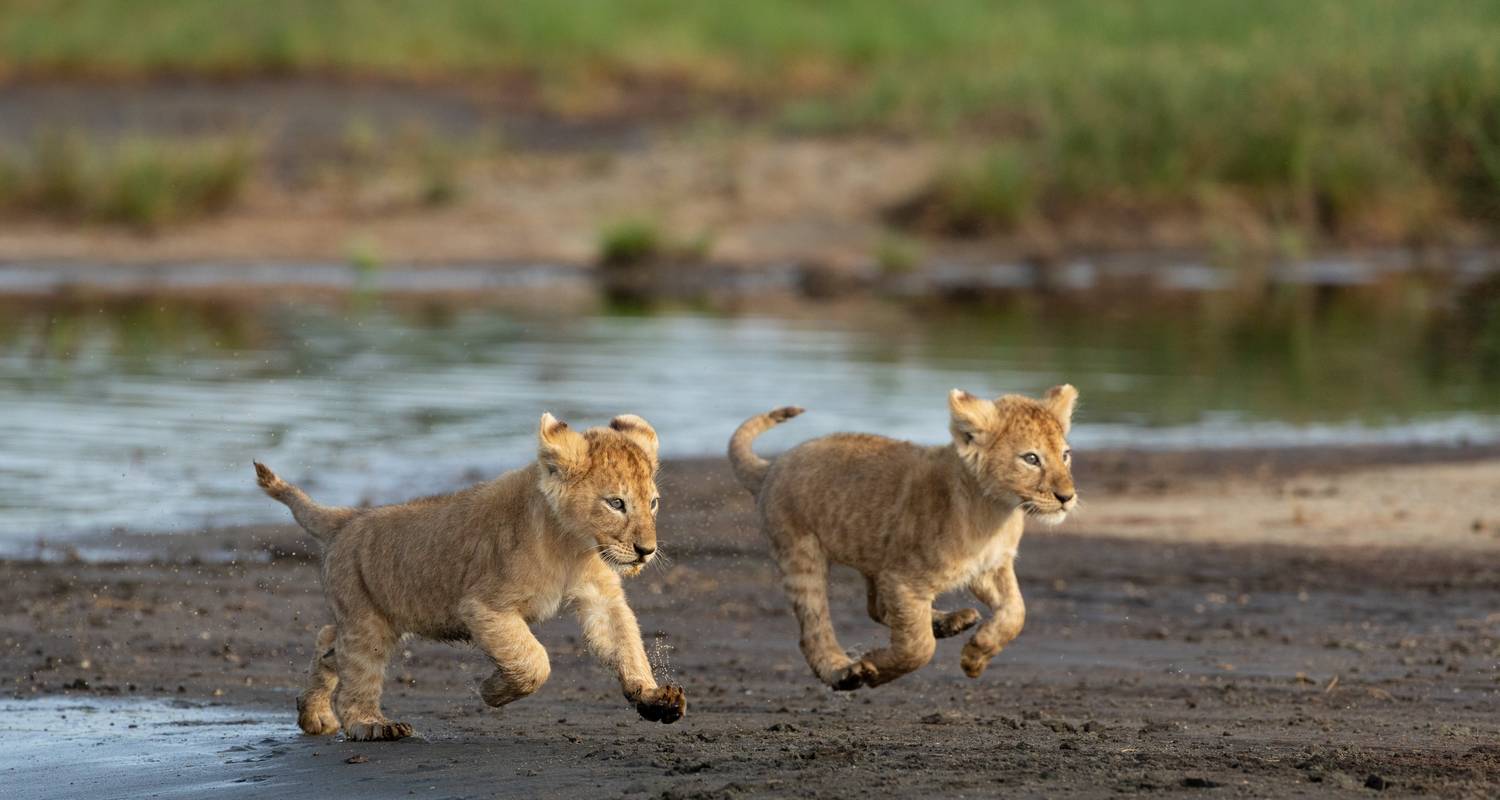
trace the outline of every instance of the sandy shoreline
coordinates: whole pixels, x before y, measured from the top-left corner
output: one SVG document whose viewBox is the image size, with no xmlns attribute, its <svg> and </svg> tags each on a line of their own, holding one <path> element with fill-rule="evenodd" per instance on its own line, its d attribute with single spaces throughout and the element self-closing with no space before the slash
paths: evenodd
<svg viewBox="0 0 1500 800">
<path fill-rule="evenodd" d="M 1421 548 L 1482 552 L 1500 550 L 1500 445 L 1487 443 L 1456 446 L 1430 444 L 1322 447 L 1159 450 L 1108 449 L 1083 453 L 1075 467 L 1084 502 L 1060 531 L 1037 527 L 1035 534 L 1076 534 L 1166 542 L 1332 547 Z M 45 539 L 34 546 L 9 550 L 11 560 L 139 562 L 202 562 L 315 557 L 302 531 L 290 525 L 256 525 L 184 533 L 138 530 Z M 734 481 L 721 457 L 674 458 L 663 466 L 663 486 L 675 512 L 662 520 L 664 535 L 692 542 L 721 535 L 727 519 L 752 538 L 756 536 L 748 498 Z"/>
<path fill-rule="evenodd" d="M 555 671 L 541 694 L 498 712 L 483 707 L 472 685 L 486 668 L 473 650 L 413 641 L 388 670 L 388 709 L 427 738 L 398 745 L 358 745 L 298 735 L 291 708 L 316 628 L 326 619 L 313 566 L 290 527 L 247 528 L 178 536 L 152 560 L 105 565 L 0 561 L 10 600 L 0 611 L 0 668 L 10 697 L 45 716 L 67 712 L 35 701 L 79 703 L 142 726 L 110 740 L 116 748 L 149 752 L 180 727 L 159 723 L 158 702 L 176 702 L 217 736 L 147 782 L 162 789 L 190 785 L 208 770 L 217 787 L 255 797 L 300 788 L 388 795 L 708 797 L 901 793 L 1099 796 L 1215 787 L 1240 796 L 1364 794 L 1367 781 L 1410 794 L 1486 796 L 1497 791 L 1500 629 L 1500 517 L 1494 516 L 1500 461 L 1486 451 L 1388 451 L 1117 455 L 1079 465 L 1085 512 L 1058 529 L 1032 529 L 1023 543 L 1018 569 L 1029 608 L 1027 631 L 975 682 L 958 670 L 959 639 L 942 642 L 932 666 L 882 689 L 837 696 L 813 682 L 795 646 L 795 628 L 749 511 L 720 460 L 668 465 L 661 542 L 675 562 L 637 578 L 628 589 L 647 636 L 662 635 L 657 668 L 686 686 L 690 717 L 671 727 L 641 723 L 582 649 L 574 621 L 564 617 L 540 627 Z M 83 766 L 42 774 L 38 763 L 0 757 L 0 774 L 19 778 L 25 797 L 46 797 L 59 778 L 107 798 L 118 787 Z M 869 646 L 881 634 L 864 616 L 858 577 L 839 571 L 831 588 L 840 638 L 849 647 Z M 213 707 L 223 704 L 251 722 L 238 734 Z M 194 557 L 224 548 L 246 555 L 234 564 Z"/>
</svg>

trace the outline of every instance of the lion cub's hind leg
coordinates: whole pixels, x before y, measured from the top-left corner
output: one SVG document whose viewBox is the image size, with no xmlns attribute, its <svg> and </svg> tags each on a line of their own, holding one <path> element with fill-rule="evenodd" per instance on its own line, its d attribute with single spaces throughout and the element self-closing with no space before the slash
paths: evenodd
<svg viewBox="0 0 1500 800">
<path fill-rule="evenodd" d="M 891 635 L 891 646 L 866 653 L 866 658 L 875 668 L 875 676 L 868 685 L 879 686 L 917 669 L 930 661 L 936 649 L 936 642 L 933 632 L 932 595 L 918 592 L 896 580 L 886 578 L 881 580 L 879 591 L 882 612 Z"/>
<path fill-rule="evenodd" d="M 975 608 L 963 608 L 948 612 L 932 609 L 932 629 L 935 638 L 946 638 L 955 636 L 966 631 L 975 625 L 980 620 L 980 613 Z"/>
<path fill-rule="evenodd" d="M 809 536 L 789 541 L 772 536 L 773 551 L 783 574 L 783 587 L 792 605 L 801 630 L 800 645 L 805 658 L 819 680 L 836 690 L 852 690 L 871 683 L 875 677 L 873 665 L 864 659 L 856 660 L 850 658 L 839 644 L 832 625 L 827 595 L 827 561 L 817 541 Z"/>
<path fill-rule="evenodd" d="M 355 741 L 395 740 L 411 736 L 413 731 L 410 725 L 389 720 L 383 714 L 380 706 L 385 665 L 398 637 L 387 623 L 371 610 L 356 616 L 346 616 L 338 621 L 335 643 L 335 657 L 338 673 L 334 699 L 334 710 L 346 737 Z"/>
<path fill-rule="evenodd" d="M 940 639 L 955 636 L 974 626 L 980 618 L 979 612 L 973 608 L 964 608 L 949 612 L 933 608 L 931 612 L 931 624 L 934 637 Z M 867 591 L 867 612 L 873 621 L 885 625 L 885 613 L 881 605 L 875 581 L 869 576 L 865 576 Z"/>
<path fill-rule="evenodd" d="M 337 732 L 339 724 L 332 706 L 332 697 L 338 681 L 335 651 L 336 628 L 332 625 L 326 625 L 320 630 L 315 645 L 315 651 L 311 662 L 309 680 L 306 690 L 297 698 L 298 724 L 303 732 L 310 735 L 329 735 Z"/>
</svg>

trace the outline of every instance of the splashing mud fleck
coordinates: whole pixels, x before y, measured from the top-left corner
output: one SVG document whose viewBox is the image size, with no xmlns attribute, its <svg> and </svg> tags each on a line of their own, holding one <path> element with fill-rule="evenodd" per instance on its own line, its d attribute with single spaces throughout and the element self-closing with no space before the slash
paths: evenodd
<svg viewBox="0 0 1500 800">
<path fill-rule="evenodd" d="M 665 634 L 657 633 L 648 652 L 648 659 L 652 665 L 653 673 L 658 682 L 664 685 L 672 685 L 676 683 L 676 674 L 671 662 L 670 654 L 674 647 L 667 642 Z"/>
</svg>

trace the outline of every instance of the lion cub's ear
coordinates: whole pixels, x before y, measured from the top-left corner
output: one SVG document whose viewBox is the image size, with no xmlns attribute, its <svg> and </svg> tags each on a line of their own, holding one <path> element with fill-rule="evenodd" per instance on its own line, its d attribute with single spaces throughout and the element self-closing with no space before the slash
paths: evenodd
<svg viewBox="0 0 1500 800">
<path fill-rule="evenodd" d="M 1051 388 L 1043 395 L 1043 404 L 1060 422 L 1065 435 L 1070 431 L 1071 419 L 1078 396 L 1077 390 L 1070 384 L 1063 384 Z"/>
<path fill-rule="evenodd" d="M 646 453 L 653 463 L 657 462 L 659 447 L 658 437 L 652 426 L 639 416 L 632 414 L 625 414 L 614 417 L 610 422 L 610 428 L 621 433 L 635 443 Z"/>
<path fill-rule="evenodd" d="M 588 464 L 588 445 L 584 437 L 570 428 L 566 423 L 559 420 L 549 413 L 544 413 L 541 418 L 538 435 L 539 441 L 538 458 L 552 474 L 573 474 L 584 471 Z"/>
<path fill-rule="evenodd" d="M 977 443 L 982 443 L 999 424 L 999 414 L 994 403 L 956 388 L 951 391 L 949 396 L 950 416 L 950 430 L 956 444 L 961 448 Z"/>
</svg>

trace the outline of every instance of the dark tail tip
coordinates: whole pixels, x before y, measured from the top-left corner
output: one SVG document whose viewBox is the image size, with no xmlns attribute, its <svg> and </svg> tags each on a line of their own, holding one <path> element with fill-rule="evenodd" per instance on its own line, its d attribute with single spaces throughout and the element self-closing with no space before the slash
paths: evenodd
<svg viewBox="0 0 1500 800">
<path fill-rule="evenodd" d="M 259 485 L 263 488 L 268 489 L 281 482 L 277 475 L 262 463 L 255 461 L 253 464 L 256 472 Z"/>
<path fill-rule="evenodd" d="M 779 423 L 797 416 L 803 413 L 805 409 L 795 406 L 788 406 L 773 410 L 767 415 L 774 421 Z"/>
</svg>

